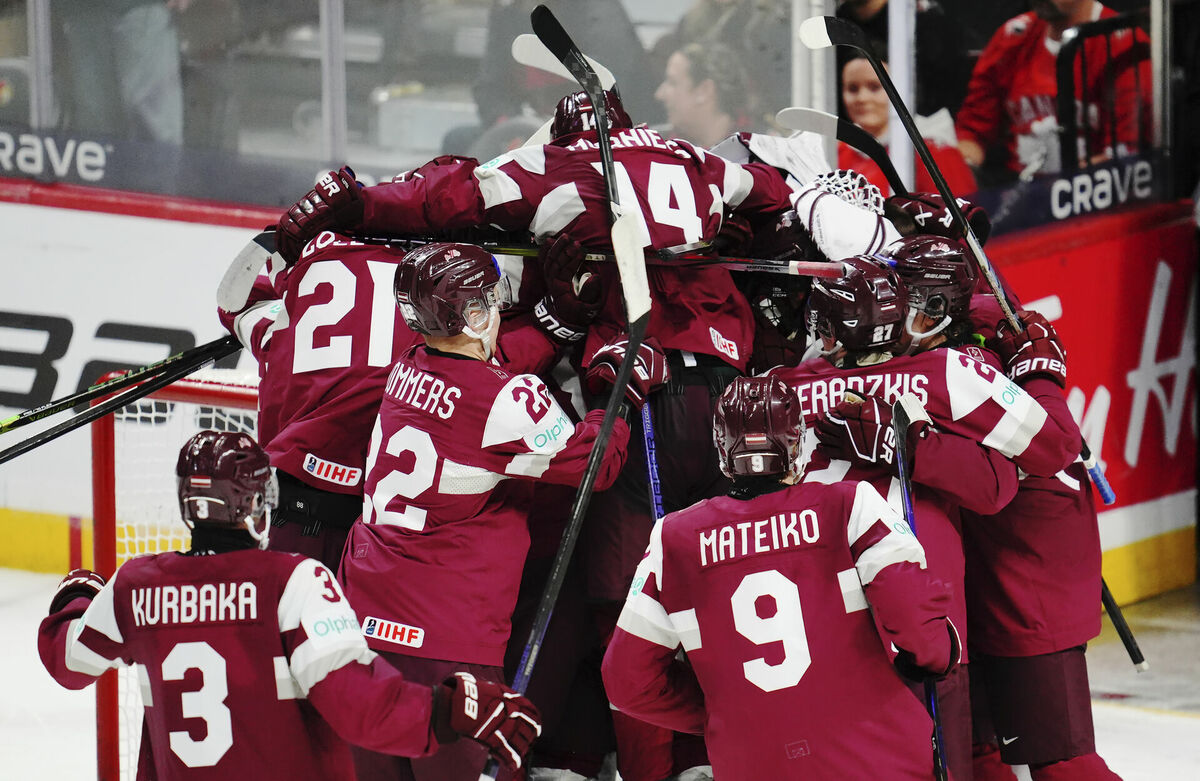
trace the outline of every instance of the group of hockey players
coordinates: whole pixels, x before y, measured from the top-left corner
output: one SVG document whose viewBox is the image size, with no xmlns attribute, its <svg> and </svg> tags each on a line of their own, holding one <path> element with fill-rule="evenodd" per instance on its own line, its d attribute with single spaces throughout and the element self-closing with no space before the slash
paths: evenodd
<svg viewBox="0 0 1200 781">
<path fill-rule="evenodd" d="M 628 387 L 613 388 L 630 343 L 617 264 L 589 259 L 588 250 L 610 247 L 610 212 L 592 102 L 581 92 L 560 101 L 548 143 L 522 147 L 488 162 L 442 156 L 387 183 L 362 188 L 349 168 L 329 173 L 278 221 L 274 256 L 243 307 L 219 315 L 260 364 L 258 444 L 245 434 L 201 432 L 183 447 L 177 469 L 181 514 L 192 530 L 192 550 L 130 560 L 108 581 L 82 570 L 65 578 L 38 635 L 43 662 L 62 685 L 81 687 L 112 666 L 140 664 L 146 711 L 140 778 L 476 779 L 490 755 L 504 778 L 592 778 L 613 748 L 622 779 L 931 779 L 943 755 L 950 779 L 1007 779 L 1023 764 L 1037 781 L 1116 778 L 1095 751 L 1083 647 L 1099 632 L 1100 550 L 1092 488 L 1078 457 L 1083 440 L 1065 405 L 1066 353 L 1048 321 L 1017 308 L 1024 330 L 1009 327 L 938 195 L 885 198 L 851 172 L 829 170 L 803 141 L 740 133 L 710 151 L 632 123 L 614 92 L 606 94 L 615 183 L 648 251 L 705 243 L 727 256 L 827 261 L 834 274 L 811 279 L 667 260 L 647 264 L 651 314 Z M 620 412 L 593 476 L 595 492 L 525 696 L 509 689 L 611 394 L 621 392 Z M 537 260 L 497 259 L 487 247 L 522 241 L 538 247 Z M 978 229 L 987 217 L 963 204 Z"/>
</svg>

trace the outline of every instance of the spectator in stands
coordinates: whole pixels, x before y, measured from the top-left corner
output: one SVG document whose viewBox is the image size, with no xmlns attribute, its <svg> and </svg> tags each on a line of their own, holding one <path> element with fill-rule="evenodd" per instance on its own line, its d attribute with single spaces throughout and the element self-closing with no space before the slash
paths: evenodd
<svg viewBox="0 0 1200 781">
<path fill-rule="evenodd" d="M 889 139 L 889 101 L 875 72 L 866 56 L 859 51 L 855 56 L 845 62 L 841 74 L 842 89 L 841 94 L 848 118 L 876 137 L 882 143 L 887 144 Z M 974 175 L 954 143 L 954 129 L 947 116 L 944 130 L 939 130 L 936 122 L 923 122 L 922 133 L 936 162 L 952 192 L 957 195 L 972 193 L 977 189 Z M 883 192 L 887 193 L 888 185 L 887 180 L 880 168 L 865 155 L 844 143 L 839 143 L 838 168 L 855 170 L 863 174 Z M 915 163 L 915 192 L 935 192 L 937 188 L 925 167 L 918 157 Z"/>
<path fill-rule="evenodd" d="M 664 106 L 671 129 L 669 135 L 686 139 L 701 147 L 710 147 L 739 130 L 750 130 L 753 96 L 750 92 L 746 74 L 734 49 L 722 43 L 690 43 L 672 54 L 667 62 L 664 78 L 654 95 Z"/>
<path fill-rule="evenodd" d="M 966 161 L 975 168 L 999 158 L 999 169 L 1012 174 L 1053 173 L 1062 169 L 1057 103 L 1056 62 L 1064 31 L 1069 27 L 1117 15 L 1094 0 L 1031 0 L 1033 10 L 1010 19 L 990 40 L 973 70 L 965 102 L 956 119 L 959 146 Z M 1087 107 L 1078 111 L 1081 121 L 1078 155 L 1082 161 L 1093 163 L 1124 152 L 1138 137 L 1147 117 L 1139 93 L 1150 89 L 1146 38 L 1142 32 L 1125 30 L 1112 34 L 1109 42 L 1102 35 L 1086 40 L 1083 49 L 1087 71 L 1076 85 L 1077 107 L 1086 97 Z"/>
<path fill-rule="evenodd" d="M 956 113 L 966 93 L 969 64 L 961 25 L 935 0 L 916 0 L 915 36 L 916 70 L 916 91 L 915 114 L 928 116 L 943 108 Z M 861 26 L 869 39 L 875 46 L 887 46 L 889 37 L 888 0 L 839 0 L 836 16 Z M 857 52 L 850 47 L 837 47 L 839 73 Z"/>
</svg>

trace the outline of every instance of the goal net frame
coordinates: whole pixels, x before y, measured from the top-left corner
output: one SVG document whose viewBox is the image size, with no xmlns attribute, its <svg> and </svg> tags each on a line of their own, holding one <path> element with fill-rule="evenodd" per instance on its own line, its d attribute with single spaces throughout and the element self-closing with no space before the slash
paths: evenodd
<svg viewBox="0 0 1200 781">
<path fill-rule="evenodd" d="M 219 421 L 230 420 L 227 430 L 257 430 L 257 378 L 234 370 L 206 369 L 155 392 L 91 424 L 94 569 L 108 580 L 125 560 L 139 554 L 183 549 L 190 536 L 175 505 L 158 517 L 166 534 L 158 539 L 141 539 L 134 503 L 138 502 L 122 489 L 133 478 L 122 472 L 121 454 L 130 438 L 154 439 L 152 432 L 165 441 L 149 444 L 160 463 L 164 458 L 169 465 L 169 476 L 164 475 L 161 467 L 141 479 L 164 482 L 171 495 L 175 496 L 174 467 L 179 450 L 188 438 L 204 428 L 223 428 Z M 141 736 L 141 707 L 134 667 L 107 671 L 96 683 L 96 711 L 98 780 L 103 781 L 132 781 L 136 774 Z"/>
</svg>

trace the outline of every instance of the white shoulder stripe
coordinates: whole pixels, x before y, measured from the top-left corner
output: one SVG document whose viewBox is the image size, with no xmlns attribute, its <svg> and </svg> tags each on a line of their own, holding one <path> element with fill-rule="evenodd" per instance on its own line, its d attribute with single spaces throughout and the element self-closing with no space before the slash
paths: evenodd
<svg viewBox="0 0 1200 781">
<path fill-rule="evenodd" d="M 846 614 L 868 609 L 868 605 L 862 585 L 859 579 L 858 570 L 851 568 L 837 572 L 839 584 L 842 594 Z"/>
<path fill-rule="evenodd" d="M 282 656 L 274 656 L 273 662 L 276 684 L 277 699 L 282 701 L 287 700 L 303 699 L 304 697 L 291 673 L 287 659 Z"/>
<path fill-rule="evenodd" d="M 659 602 L 643 593 L 629 595 L 616 625 L 625 631 L 642 639 L 672 650 L 681 645 L 681 639 L 667 613 Z M 698 628 L 695 637 L 698 639 Z"/>
<path fill-rule="evenodd" d="M 500 205 L 521 199 L 522 195 L 519 185 L 506 173 L 495 167 L 482 168 L 476 168 L 473 174 L 477 179 L 485 210 Z"/>
<path fill-rule="evenodd" d="M 97 677 L 109 669 L 118 667 L 122 664 L 120 660 L 108 659 L 89 648 L 79 641 L 79 635 L 85 626 L 83 618 L 78 618 L 71 621 L 68 630 L 68 639 L 64 652 L 64 659 L 65 667 L 72 671 L 92 676 Z"/>
<path fill-rule="evenodd" d="M 698 650 L 703 646 L 697 616 L 694 608 L 667 614 L 678 635 L 680 643 L 685 651 L 690 652 Z"/>
<path fill-rule="evenodd" d="M 574 182 L 569 182 L 555 188 L 545 195 L 539 203 L 530 227 L 531 232 L 539 239 L 559 233 L 587 209 Z"/>
<path fill-rule="evenodd" d="M 544 175 L 546 171 L 545 147 L 536 145 L 521 147 L 510 152 L 508 156 L 512 160 L 525 171 L 537 175 Z"/>
<path fill-rule="evenodd" d="M 726 160 L 722 190 L 725 203 L 733 207 L 740 205 L 749 194 L 753 187 L 753 175 L 741 165 Z"/>
<path fill-rule="evenodd" d="M 859 581 L 863 586 L 870 584 L 881 570 L 889 565 L 905 562 L 912 562 L 924 569 L 926 565 L 925 552 L 905 521 L 878 493 L 869 483 L 861 482 L 857 485 L 855 500 L 847 528 L 847 539 L 852 546 L 878 522 L 882 522 L 889 531 L 885 536 L 860 553 L 855 563 Z"/>
</svg>

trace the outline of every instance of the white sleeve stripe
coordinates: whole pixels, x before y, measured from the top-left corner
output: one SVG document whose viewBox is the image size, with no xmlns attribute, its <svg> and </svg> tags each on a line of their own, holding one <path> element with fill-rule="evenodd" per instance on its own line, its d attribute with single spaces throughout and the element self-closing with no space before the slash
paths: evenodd
<svg viewBox="0 0 1200 781">
<path fill-rule="evenodd" d="M 267 300 L 254 305 L 234 318 L 234 330 L 238 340 L 243 346 L 252 349 L 251 343 L 255 327 L 260 323 L 266 321 L 274 322 L 280 313 L 284 311 L 280 301 L 274 300 Z M 266 334 L 270 334 L 273 329 L 266 329 Z M 268 340 L 264 335 L 263 344 Z"/>
<path fill-rule="evenodd" d="M 553 189 L 543 197 L 537 207 L 529 230 L 540 239 L 560 232 L 587 209 L 574 182 L 569 182 Z"/>
<path fill-rule="evenodd" d="M 845 609 L 847 614 L 867 609 L 868 605 L 857 570 L 853 568 L 839 571 L 837 575 Z"/>
<path fill-rule="evenodd" d="M 723 185 L 723 193 L 724 201 L 732 207 L 740 205 L 749 194 L 753 187 L 754 182 L 752 174 L 739 164 L 727 161 L 726 165 Z"/>
<path fill-rule="evenodd" d="M 629 596 L 618 619 L 617 626 L 625 631 L 642 639 L 656 644 L 668 649 L 675 649 L 681 645 L 681 639 L 665 610 L 660 603 L 643 593 Z"/>
<path fill-rule="evenodd" d="M 72 671 L 98 677 L 109 669 L 121 666 L 122 662 L 118 659 L 109 659 L 97 653 L 80 642 L 78 636 L 84 627 L 82 618 L 78 618 L 71 621 L 68 630 L 68 640 L 66 644 L 64 658 L 66 668 Z"/>
<path fill-rule="evenodd" d="M 113 580 L 95 596 L 82 618 L 88 628 L 95 630 L 113 642 L 119 644 L 124 644 L 124 639 L 117 622 L 115 611 L 115 589 L 116 575 Z"/>
<path fill-rule="evenodd" d="M 287 700 L 303 699 L 304 697 L 291 673 L 287 659 L 283 656 L 274 656 L 273 660 L 277 698 L 282 701 Z"/>
<path fill-rule="evenodd" d="M 540 478 L 544 472 L 548 469 L 555 454 L 535 453 L 519 453 L 506 465 L 505 470 L 506 474 L 535 478 Z"/>
<path fill-rule="evenodd" d="M 335 643 L 326 643 L 318 649 L 311 641 L 305 641 L 293 651 L 290 662 L 291 674 L 304 697 L 311 690 L 312 686 L 321 681 L 331 672 L 352 663 L 369 664 L 376 655 L 365 644 L 361 635 Z"/>
<path fill-rule="evenodd" d="M 856 484 L 854 500 L 847 526 L 847 542 L 852 546 L 879 521 L 890 527 L 894 522 L 903 520 L 899 513 L 882 498 L 869 482 L 861 481 Z"/>
<path fill-rule="evenodd" d="M 305 600 L 305 590 L 308 585 L 307 580 L 298 577 L 302 569 L 309 573 L 308 578 L 315 578 L 314 571 L 310 565 L 316 562 L 303 561 L 293 571 L 280 597 L 277 610 L 279 626 L 281 633 L 296 630 L 300 626 Z"/>
<path fill-rule="evenodd" d="M 702 648 L 702 641 L 695 609 L 688 609 L 668 614 L 668 618 L 678 634 L 680 642 L 685 651 L 691 652 Z"/>
<path fill-rule="evenodd" d="M 139 688 L 143 702 L 144 707 L 153 707 L 154 705 L 152 688 L 148 673 L 144 665 L 137 664 L 133 667 L 136 671 Z"/>
<path fill-rule="evenodd" d="M 1027 397 L 1030 403 L 1022 404 L 1011 409 L 1006 409 L 1005 414 L 984 439 L 982 444 L 991 447 L 1009 458 L 1024 453 L 1033 439 L 1041 430 L 1048 416 L 1044 409 L 1031 398 Z"/>
<path fill-rule="evenodd" d="M 912 562 L 924 569 L 926 565 L 924 550 L 913 536 L 890 532 L 887 536 L 863 552 L 855 563 L 860 582 L 865 586 L 870 584 L 878 573 L 887 566 L 904 562 Z"/>
<path fill-rule="evenodd" d="M 474 175 L 477 179 L 485 210 L 500 205 L 521 199 L 522 195 L 519 185 L 506 173 L 495 167 L 481 168 L 475 169 Z"/>
<path fill-rule="evenodd" d="M 865 586 L 871 583 L 880 570 L 889 565 L 909 561 L 925 569 L 926 563 L 924 550 L 903 519 L 878 493 L 869 483 L 859 482 L 856 487 L 855 497 L 847 527 L 847 538 L 851 548 L 879 522 L 888 529 L 887 534 L 860 554 L 855 563 L 860 583 Z"/>
<path fill-rule="evenodd" d="M 524 170 L 535 175 L 544 175 L 546 170 L 545 147 L 536 144 L 532 146 L 521 147 L 509 153 L 508 157 Z"/>
</svg>

